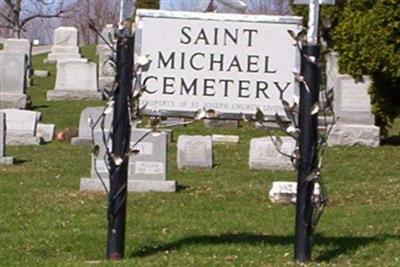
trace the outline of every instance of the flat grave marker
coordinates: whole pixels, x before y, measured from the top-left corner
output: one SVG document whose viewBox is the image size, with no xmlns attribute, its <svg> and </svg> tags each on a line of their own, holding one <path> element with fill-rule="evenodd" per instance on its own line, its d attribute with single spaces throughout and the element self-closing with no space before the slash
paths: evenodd
<svg viewBox="0 0 400 267">
<path fill-rule="evenodd" d="M 177 148 L 177 165 L 179 169 L 184 168 L 213 168 L 213 161 L 212 136 L 195 136 L 181 135 L 178 137 Z"/>
</svg>

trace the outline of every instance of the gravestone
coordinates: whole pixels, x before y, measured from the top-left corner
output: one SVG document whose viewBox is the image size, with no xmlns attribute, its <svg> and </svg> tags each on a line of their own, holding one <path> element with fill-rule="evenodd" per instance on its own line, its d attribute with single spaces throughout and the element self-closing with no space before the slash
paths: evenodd
<svg viewBox="0 0 400 267">
<path fill-rule="evenodd" d="M 239 125 L 239 121 L 237 120 L 228 120 L 210 119 L 204 119 L 204 126 L 208 128 L 237 128 Z"/>
<path fill-rule="evenodd" d="M 27 57 L 27 62 L 28 66 L 31 66 L 32 47 L 31 43 L 28 39 L 5 39 L 3 51 L 10 53 L 21 53 L 26 55 Z"/>
<path fill-rule="evenodd" d="M 105 90 L 111 90 L 114 84 L 115 77 L 116 73 L 110 62 L 109 58 L 115 58 L 115 54 L 111 48 L 107 45 L 103 38 L 108 42 L 108 44 L 112 45 L 112 41 L 110 39 L 114 33 L 114 29 L 112 24 L 107 24 L 103 29 L 101 33 L 102 38 L 99 37 L 98 44 L 96 48 L 96 52 L 99 56 L 98 77 L 99 85 L 99 89 L 101 92 Z"/>
<path fill-rule="evenodd" d="M 181 135 L 178 137 L 177 148 L 177 165 L 179 169 L 184 168 L 212 168 L 213 166 L 212 136 L 195 136 Z"/>
<path fill-rule="evenodd" d="M 14 158 L 12 157 L 6 157 L 5 154 L 6 149 L 5 145 L 6 139 L 6 127 L 5 114 L 4 112 L 0 112 L 0 165 L 2 164 L 6 165 L 10 165 L 14 163 Z"/>
<path fill-rule="evenodd" d="M 50 124 L 38 123 L 37 126 L 36 136 L 42 138 L 44 142 L 50 142 L 54 140 L 55 132 L 56 128 L 55 124 Z"/>
<path fill-rule="evenodd" d="M 21 53 L 26 55 L 27 57 L 27 64 L 26 71 L 27 85 L 29 86 L 31 85 L 32 65 L 31 59 L 32 55 L 32 47 L 31 42 L 27 39 L 6 39 L 4 43 L 4 51 L 10 53 Z"/>
<path fill-rule="evenodd" d="M 368 89 L 371 83 L 370 78 L 366 76 L 363 77 L 364 82 L 357 82 L 348 74 L 339 74 L 337 64 L 337 54 L 330 54 L 327 58 L 327 86 L 334 89 L 334 108 L 338 121 L 333 127 L 328 140 L 328 145 L 332 146 L 337 145 L 342 145 L 349 146 L 358 144 L 374 147 L 378 147 L 380 142 L 380 128 L 374 125 L 375 121 L 375 117 L 372 113 L 372 107 L 370 101 L 370 97 L 368 93 Z"/>
<path fill-rule="evenodd" d="M 159 180 L 161 181 L 166 180 L 167 170 L 167 134 L 162 132 L 154 133 L 147 129 L 134 129 L 132 132 L 130 146 L 139 151 L 137 155 L 132 155 L 129 165 L 129 176 L 134 179 L 143 180 Z"/>
<path fill-rule="evenodd" d="M 138 154 L 130 156 L 128 167 L 128 192 L 172 192 L 176 191 L 176 181 L 167 181 L 167 152 L 167 133 L 154 133 L 147 129 L 133 129 L 131 136 L 131 146 L 138 150 Z M 103 137 L 101 131 L 96 131 L 94 135 L 95 143 L 99 145 L 100 149 L 97 158 L 92 157 L 91 178 L 81 178 L 80 191 L 104 191 L 103 187 L 97 175 L 102 178 L 107 186 L 109 186 L 109 173 L 105 160 L 106 148 L 103 141 Z"/>
<path fill-rule="evenodd" d="M 111 49 L 103 49 L 99 55 L 98 77 L 99 83 L 99 90 L 102 91 L 106 90 L 110 91 L 112 88 L 114 84 L 116 72 L 111 63 L 110 58 L 115 58 L 115 55 Z"/>
<path fill-rule="evenodd" d="M 26 59 L 26 55 L 22 53 L 11 53 L 0 51 L 0 108 L 25 108 L 28 102 L 28 98 L 26 94 L 26 70 L 27 64 Z"/>
<path fill-rule="evenodd" d="M 213 144 L 230 144 L 228 143 L 238 144 L 240 139 L 239 136 L 235 135 L 221 135 L 213 134 L 212 137 Z"/>
<path fill-rule="evenodd" d="M 36 136 L 38 118 L 40 117 L 37 112 L 25 110 L 9 109 L 0 110 L 6 114 L 6 145 L 40 145 L 41 141 L 42 141 L 41 137 Z"/>
<path fill-rule="evenodd" d="M 289 158 L 279 153 L 275 146 L 270 137 L 263 137 L 261 138 L 255 138 L 251 139 L 250 145 L 249 166 L 250 169 L 255 169 L 260 170 L 264 169 L 277 170 L 295 170 Z M 292 155 L 296 147 L 296 143 L 294 139 L 290 137 L 281 137 L 282 143 L 280 150 L 285 154 Z"/>
<path fill-rule="evenodd" d="M 91 129 L 89 123 L 89 119 L 90 117 L 94 124 L 99 118 L 103 112 L 104 107 L 87 107 L 80 113 L 79 130 L 78 137 L 71 138 L 71 144 L 75 145 L 84 144 L 92 144 L 92 138 Z M 109 113 L 105 118 L 104 126 L 105 130 L 109 131 L 111 127 L 112 117 L 112 113 Z M 100 121 L 95 127 L 95 131 L 100 131 L 101 127 Z"/>
<path fill-rule="evenodd" d="M 45 70 L 34 70 L 33 72 L 33 76 L 38 77 L 48 77 L 49 75 L 49 71 Z"/>
<path fill-rule="evenodd" d="M 276 203 L 295 204 L 297 200 L 297 182 L 276 181 L 278 182 L 273 182 L 272 188 L 269 192 L 269 198 L 272 203 Z M 313 199 L 312 197 L 313 202 L 318 202 L 319 198 L 320 198 L 321 190 L 319 184 L 315 183 L 313 193 Z"/>
<path fill-rule="evenodd" d="M 78 30 L 73 27 L 63 27 L 65 26 L 57 28 L 54 32 L 54 41 L 53 45 L 51 49 L 51 53 L 48 54 L 48 58 L 43 62 L 47 63 L 55 63 L 60 60 L 73 59 L 77 59 L 81 57 L 79 53 L 78 40 Z"/>
<path fill-rule="evenodd" d="M 97 77 L 96 70 L 97 72 L 97 67 L 95 63 L 89 62 L 85 59 L 70 59 L 66 60 L 62 60 L 57 63 L 57 69 L 56 82 L 54 90 L 47 91 L 47 101 L 56 100 L 97 100 L 102 99 L 102 94 L 98 92 Z"/>
<path fill-rule="evenodd" d="M 104 38 L 107 42 L 108 44 L 112 44 L 112 40 L 110 40 L 110 37 L 113 38 L 113 35 L 115 30 L 112 24 L 108 24 L 102 29 L 101 33 L 102 39 L 99 35 L 98 42 L 98 44 L 96 48 L 96 52 L 99 56 L 104 50 L 110 50 L 109 46 L 106 43 L 103 39 Z"/>
<path fill-rule="evenodd" d="M 94 178 L 98 179 L 97 175 L 98 175 L 103 179 L 108 179 L 109 177 L 109 172 L 107 167 L 106 166 L 105 155 L 106 157 L 106 149 L 107 149 L 104 143 L 104 139 L 105 137 L 107 141 L 107 138 L 110 132 L 109 131 L 105 131 L 103 137 L 103 132 L 100 130 L 96 130 L 93 134 L 94 139 L 94 143 L 99 146 L 98 156 L 96 157 L 92 155 L 91 160 L 91 177 Z M 111 141 L 109 140 L 108 139 L 109 145 L 110 148 L 112 145 Z"/>
</svg>

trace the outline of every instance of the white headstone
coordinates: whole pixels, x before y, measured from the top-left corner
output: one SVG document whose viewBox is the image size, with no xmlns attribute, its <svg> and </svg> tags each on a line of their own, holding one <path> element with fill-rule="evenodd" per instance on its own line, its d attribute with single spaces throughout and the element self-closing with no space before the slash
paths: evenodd
<svg viewBox="0 0 400 267">
<path fill-rule="evenodd" d="M 45 70 L 34 70 L 33 72 L 33 76 L 40 77 L 48 77 L 49 75 L 49 71 Z"/>
<path fill-rule="evenodd" d="M 327 65 L 326 69 L 327 79 L 327 88 L 334 88 L 334 110 L 338 121 L 333 127 L 328 138 L 328 146 L 340 145 L 349 146 L 359 144 L 374 147 L 378 147 L 380 142 L 380 131 L 379 127 L 375 126 L 375 117 L 372 112 L 371 100 L 368 92 L 371 82 L 369 77 L 363 76 L 364 82 L 356 82 L 354 78 L 346 74 L 340 74 L 338 71 L 338 59 L 339 55 L 336 53 L 330 53 L 327 57 Z"/>
<path fill-rule="evenodd" d="M 110 58 L 115 58 L 115 54 L 109 49 L 103 49 L 99 54 L 99 64 L 98 68 L 99 90 L 102 91 L 106 90 L 110 91 L 110 90 L 114 84 L 115 78 L 116 73 L 114 68 L 111 63 Z"/>
<path fill-rule="evenodd" d="M 131 140 L 131 147 L 137 150 L 138 154 L 131 155 L 129 159 L 128 170 L 128 192 L 172 192 L 176 191 L 176 181 L 166 180 L 167 176 L 167 147 L 167 134 L 162 132 L 160 133 L 154 133 L 148 129 L 132 129 Z M 92 157 L 91 178 L 82 178 L 80 187 L 82 191 L 102 191 L 104 190 L 98 176 L 102 178 L 108 186 L 109 182 L 109 171 L 105 160 L 106 148 L 104 142 L 103 133 L 100 131 L 95 131 L 94 136 L 95 144 L 99 145 L 99 152 L 97 158 Z M 109 146 L 113 146 L 110 141 Z"/>
<path fill-rule="evenodd" d="M 31 42 L 27 39 L 6 39 L 4 43 L 4 50 L 5 52 L 14 53 L 22 53 L 26 55 L 28 59 L 27 61 L 29 66 L 31 66 L 32 47 Z"/>
<path fill-rule="evenodd" d="M 25 94 L 26 88 L 26 68 L 27 66 L 26 55 L 22 53 L 11 53 L 0 51 L 0 108 L 25 108 L 27 104 L 28 98 Z"/>
<path fill-rule="evenodd" d="M 12 157 L 5 157 L 5 153 L 6 149 L 5 150 L 6 134 L 6 127 L 5 114 L 4 112 L 0 112 L 0 165 L 3 164 L 8 164 L 6 165 L 13 164 L 14 160 Z"/>
<path fill-rule="evenodd" d="M 204 126 L 208 128 L 237 128 L 239 125 L 239 121 L 237 120 L 228 120 L 210 119 L 204 119 Z"/>
<path fill-rule="evenodd" d="M 108 24 L 102 29 L 101 34 L 101 36 L 104 38 L 99 37 L 98 45 L 107 45 L 107 43 L 110 44 L 112 43 L 112 40 L 109 40 L 113 38 L 113 34 L 115 29 L 114 30 L 113 24 Z"/>
<path fill-rule="evenodd" d="M 250 146 L 249 165 L 250 169 L 260 169 L 283 170 L 294 170 L 291 160 L 287 157 L 281 154 L 280 151 L 288 155 L 292 155 L 295 150 L 296 144 L 295 140 L 290 137 L 280 137 L 282 141 L 282 144 L 279 152 L 270 137 L 263 137 L 261 138 L 255 138 L 251 139 Z"/>
<path fill-rule="evenodd" d="M 297 182 L 287 182 L 279 181 L 277 182 L 273 182 L 272 188 L 269 192 L 269 197 L 272 203 L 276 203 L 295 204 L 297 199 Z M 319 184 L 315 184 L 314 186 L 313 195 L 313 201 L 318 201 L 320 197 L 320 188 Z"/>
<path fill-rule="evenodd" d="M 380 143 L 380 128 L 374 125 L 354 124 L 342 123 L 339 121 L 332 129 L 327 142 L 329 146 L 344 146 L 363 145 L 373 147 L 379 147 Z"/>
<path fill-rule="evenodd" d="M 168 151 L 167 138 L 167 134 L 163 132 L 154 133 L 148 129 L 132 129 L 131 139 L 130 143 L 133 148 L 138 150 L 139 153 L 130 157 L 129 170 L 129 177 L 133 179 L 144 180 L 157 180 L 164 181 L 167 177 L 167 164 L 168 166 L 167 157 Z"/>
<path fill-rule="evenodd" d="M 2 110 L 6 115 L 6 143 L 10 145 L 39 145 L 41 142 L 41 138 L 36 136 L 37 126 L 38 113 L 33 111 L 12 109 L 6 109 Z"/>
<path fill-rule="evenodd" d="M 71 59 L 67 60 L 62 60 L 57 63 L 57 71 L 55 89 L 47 92 L 47 100 L 91 100 L 102 99 L 102 94 L 98 91 L 97 76 L 96 72 L 97 68 L 96 64 L 92 62 L 87 62 L 87 59 Z"/>
<path fill-rule="evenodd" d="M 48 124 L 38 123 L 37 126 L 36 136 L 42 138 L 44 142 L 50 142 L 54 140 L 55 132 L 56 128 L 55 124 Z"/>
<path fill-rule="evenodd" d="M 181 135 L 178 137 L 177 148 L 177 165 L 179 169 L 184 168 L 213 168 L 213 157 L 212 136 L 195 136 Z"/>
<path fill-rule="evenodd" d="M 60 60 L 80 58 L 78 43 L 78 30 L 73 27 L 63 27 L 65 26 L 57 28 L 54 32 L 54 40 L 51 52 L 48 56 L 44 63 L 55 63 Z"/>
<path fill-rule="evenodd" d="M 371 83 L 370 79 L 368 77 L 364 77 L 364 82 L 356 82 L 352 76 L 348 75 L 338 75 L 336 79 L 335 88 L 335 110 L 336 114 L 339 118 L 340 122 L 345 123 L 353 124 L 357 124 L 374 125 L 375 121 L 375 117 L 372 113 L 372 107 L 370 101 L 370 97 L 368 93 L 368 90 Z"/>
<path fill-rule="evenodd" d="M 236 135 L 223 135 L 213 134 L 212 137 L 213 144 L 227 144 L 231 143 L 235 144 L 239 143 L 240 137 Z"/>
<path fill-rule="evenodd" d="M 89 123 L 89 118 L 94 124 L 99 119 L 104 110 L 104 107 L 87 107 L 80 113 L 79 130 L 78 137 L 71 138 L 71 144 L 75 145 L 82 144 L 88 144 L 92 143 L 92 136 L 91 129 Z M 112 112 L 107 114 L 105 118 L 104 125 L 104 130 L 109 131 L 111 127 L 112 117 Z M 101 131 L 101 125 L 100 121 L 96 124 L 95 131 Z"/>
</svg>

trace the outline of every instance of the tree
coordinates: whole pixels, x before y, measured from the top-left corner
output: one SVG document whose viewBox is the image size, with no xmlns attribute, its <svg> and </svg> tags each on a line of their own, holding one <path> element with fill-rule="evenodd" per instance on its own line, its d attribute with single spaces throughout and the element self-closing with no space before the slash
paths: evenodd
<svg viewBox="0 0 400 267">
<path fill-rule="evenodd" d="M 339 52 L 339 71 L 353 76 L 356 80 L 361 81 L 364 74 L 372 77 L 372 84 L 369 90 L 373 107 L 373 111 L 376 116 L 376 124 L 381 127 L 381 133 L 385 135 L 392 122 L 400 113 L 400 5 L 399 0 L 336 0 L 335 6 L 323 6 L 322 14 L 321 34 L 327 43 L 328 47 Z M 292 6 L 296 14 L 306 18 L 307 8 Z"/>
<path fill-rule="evenodd" d="M 67 13 L 67 18 L 63 20 L 62 24 L 76 27 L 80 34 L 80 42 L 86 44 L 93 43 L 97 43 L 98 39 L 98 35 L 89 28 L 89 23 L 91 20 L 95 27 L 100 31 L 108 24 L 118 24 L 119 0 L 76 0 L 73 4 L 70 9 Z"/>
<path fill-rule="evenodd" d="M 160 1 L 161 0 L 136 0 L 136 8 L 153 9 L 159 9 Z"/>
<path fill-rule="evenodd" d="M 62 16 L 67 10 L 66 6 L 64 5 L 64 1 L 50 0 L 2 0 L 0 8 L 0 28 L 5 28 L 11 30 L 14 38 L 20 38 L 23 31 L 25 31 L 28 23 L 34 20 L 39 18 L 44 19 L 56 18 Z"/>
<path fill-rule="evenodd" d="M 354 0 L 348 2 L 344 10 L 342 18 L 340 22 L 333 33 L 334 48 L 340 53 L 339 64 L 340 72 L 347 73 L 362 81 L 362 75 L 369 75 L 373 81 L 369 91 L 373 106 L 373 111 L 376 116 L 376 122 L 385 134 L 387 128 L 400 113 L 400 4 L 398 0 Z"/>
</svg>

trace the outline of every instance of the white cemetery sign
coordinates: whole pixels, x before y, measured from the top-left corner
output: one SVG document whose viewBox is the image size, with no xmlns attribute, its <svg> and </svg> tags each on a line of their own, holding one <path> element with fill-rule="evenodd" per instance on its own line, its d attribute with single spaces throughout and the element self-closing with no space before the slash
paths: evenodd
<svg viewBox="0 0 400 267">
<path fill-rule="evenodd" d="M 201 108 L 217 110 L 225 118 L 240 118 L 241 114 L 254 114 L 259 107 L 265 115 L 284 114 L 282 105 L 279 99 L 279 89 L 286 89 L 284 97 L 290 102 L 295 91 L 294 72 L 299 72 L 299 54 L 288 31 L 299 32 L 302 21 L 301 17 L 283 16 L 248 16 L 244 15 L 144 10 L 138 10 L 136 22 L 136 34 L 135 57 L 149 55 L 152 62 L 149 69 L 141 75 L 141 82 L 147 85 L 147 90 L 141 99 L 141 105 L 146 105 L 145 113 L 151 115 L 160 115 L 191 116 Z"/>
</svg>

